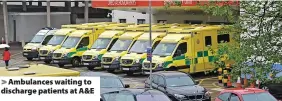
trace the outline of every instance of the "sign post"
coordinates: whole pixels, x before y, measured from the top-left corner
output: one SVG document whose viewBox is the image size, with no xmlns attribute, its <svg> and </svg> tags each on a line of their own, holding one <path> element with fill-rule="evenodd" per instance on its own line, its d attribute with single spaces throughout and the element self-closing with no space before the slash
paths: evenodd
<svg viewBox="0 0 282 101">
<path fill-rule="evenodd" d="M 151 36 L 152 32 L 152 20 L 151 22 L 152 14 L 152 9 L 151 0 L 149 0 L 149 47 L 150 47 L 149 51 L 150 55 L 149 53 L 150 57 L 150 61 L 149 59 L 150 63 L 150 89 L 152 89 L 152 76 L 151 78 L 152 74 L 152 47 L 151 49 L 152 43 L 152 37 L 151 39 L 152 35 Z"/>
</svg>

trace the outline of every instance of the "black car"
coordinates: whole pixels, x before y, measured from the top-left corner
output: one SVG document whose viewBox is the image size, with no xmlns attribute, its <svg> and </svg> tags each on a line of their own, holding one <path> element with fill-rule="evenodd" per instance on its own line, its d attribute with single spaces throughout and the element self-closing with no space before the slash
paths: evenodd
<svg viewBox="0 0 282 101">
<path fill-rule="evenodd" d="M 198 84 L 189 74 L 181 73 L 183 72 L 166 71 L 162 71 L 160 72 L 156 72 L 152 74 L 152 87 L 163 92 L 174 101 L 183 101 L 190 100 L 211 101 L 211 97 L 208 91 L 203 87 L 196 84 Z M 148 78 L 145 82 L 145 87 L 148 88 L 150 87 L 150 79 Z"/>
<path fill-rule="evenodd" d="M 276 99 L 281 100 L 282 100 L 282 83 L 281 81 L 279 82 L 275 82 L 275 80 L 272 80 L 269 76 L 269 80 L 267 80 L 264 84 L 263 82 L 260 86 L 260 88 L 266 90 L 276 98 Z M 282 72 L 281 72 L 277 74 L 276 74 L 275 78 L 278 80 L 281 80 L 282 77 Z"/>
<path fill-rule="evenodd" d="M 151 89 L 124 89 L 126 90 L 116 91 L 110 92 L 102 94 L 101 97 L 102 97 L 102 101 L 171 101 L 165 94 L 159 91 Z"/>
<path fill-rule="evenodd" d="M 129 85 L 124 84 L 121 79 L 121 78 L 116 75 L 109 73 L 93 72 L 82 72 L 81 71 L 80 76 L 95 77 L 100 77 L 100 92 L 101 94 L 109 92 L 123 90 L 125 88 L 129 88 Z"/>
</svg>

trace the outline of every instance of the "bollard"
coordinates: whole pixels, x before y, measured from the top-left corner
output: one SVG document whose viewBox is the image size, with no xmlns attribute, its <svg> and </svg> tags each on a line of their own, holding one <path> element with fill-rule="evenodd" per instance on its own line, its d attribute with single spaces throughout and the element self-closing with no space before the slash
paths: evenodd
<svg viewBox="0 0 282 101">
<path fill-rule="evenodd" d="M 222 83 L 223 76 L 221 75 L 219 75 L 218 78 L 218 83 Z"/>
<path fill-rule="evenodd" d="M 23 48 L 25 45 L 25 43 L 23 39 L 21 43 L 22 45 Z"/>
<path fill-rule="evenodd" d="M 217 72 L 218 70 L 218 83 L 222 83 L 222 77 L 223 79 L 222 72 L 222 68 L 218 68 Z"/>
<path fill-rule="evenodd" d="M 241 79 L 242 78 L 238 77 L 237 82 L 236 84 L 237 88 L 242 88 Z"/>
<path fill-rule="evenodd" d="M 227 86 L 227 88 L 231 88 L 232 86 L 231 77 L 230 73 L 227 77 L 228 77 Z"/>
<path fill-rule="evenodd" d="M 228 78 L 227 75 L 224 75 L 223 78 L 223 85 L 226 89 L 227 87 Z"/>
</svg>

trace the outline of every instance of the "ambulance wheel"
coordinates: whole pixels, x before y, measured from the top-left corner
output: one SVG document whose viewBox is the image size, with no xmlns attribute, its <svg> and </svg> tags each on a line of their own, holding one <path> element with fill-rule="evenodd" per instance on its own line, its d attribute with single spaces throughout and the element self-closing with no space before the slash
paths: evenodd
<svg viewBox="0 0 282 101">
<path fill-rule="evenodd" d="M 52 62 L 47 60 L 46 60 L 44 61 L 46 64 L 50 64 Z"/>
<path fill-rule="evenodd" d="M 33 58 L 27 58 L 28 62 L 29 61 L 33 60 Z"/>
<path fill-rule="evenodd" d="M 92 66 L 87 66 L 88 70 L 94 70 L 94 67 Z"/>
<path fill-rule="evenodd" d="M 135 73 L 131 72 L 127 72 L 125 73 L 129 76 L 131 76 Z"/>
<path fill-rule="evenodd" d="M 59 64 L 58 63 L 59 67 L 64 67 L 64 64 Z"/>
<path fill-rule="evenodd" d="M 78 57 L 76 57 L 72 59 L 72 66 L 75 67 L 79 67 L 80 65 L 80 61 Z"/>
<path fill-rule="evenodd" d="M 110 73 L 112 73 L 116 70 L 106 70 Z"/>
</svg>

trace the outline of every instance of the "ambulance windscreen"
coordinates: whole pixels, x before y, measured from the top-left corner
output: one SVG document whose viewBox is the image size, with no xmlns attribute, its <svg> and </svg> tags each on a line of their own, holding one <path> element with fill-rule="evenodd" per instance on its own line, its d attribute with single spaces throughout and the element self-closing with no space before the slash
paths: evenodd
<svg viewBox="0 0 282 101">
<path fill-rule="evenodd" d="M 152 54 L 154 55 L 161 56 L 170 56 L 173 52 L 176 46 L 176 43 L 159 43 L 155 49 L 154 50 Z"/>
</svg>

